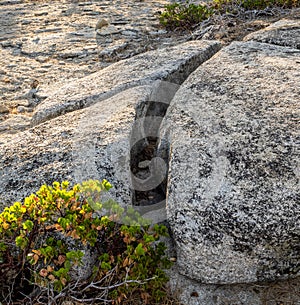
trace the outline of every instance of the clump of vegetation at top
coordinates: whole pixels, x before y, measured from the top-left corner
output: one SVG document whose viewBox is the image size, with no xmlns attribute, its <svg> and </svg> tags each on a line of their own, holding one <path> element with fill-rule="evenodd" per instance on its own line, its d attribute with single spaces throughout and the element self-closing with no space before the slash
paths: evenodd
<svg viewBox="0 0 300 305">
<path fill-rule="evenodd" d="M 240 11 L 251 10 L 263 10 L 263 9 L 276 7 L 283 8 L 291 8 L 300 7 L 300 0 L 211 0 L 204 4 L 195 4 L 188 1 L 184 3 L 178 2 L 166 5 L 163 12 L 159 16 L 160 24 L 170 30 L 179 29 L 184 30 L 191 29 L 199 23 L 215 14 L 230 13 L 236 13 Z"/>
<path fill-rule="evenodd" d="M 155 304 L 165 297 L 165 284 L 168 279 L 163 269 L 170 267 L 170 262 L 165 253 L 165 245 L 158 240 L 162 236 L 167 235 L 167 230 L 165 226 L 159 225 L 150 226 L 149 222 L 141 217 L 134 209 L 125 210 L 112 200 L 105 202 L 100 201 L 101 193 L 109 190 L 112 186 L 105 180 L 101 181 L 92 180 L 70 187 L 67 181 L 60 183 L 54 182 L 52 186 L 44 185 L 36 193 L 29 196 L 22 202 L 16 202 L 11 207 L 6 207 L 0 215 L 0 303 L 7 304 L 59 304 L 63 301 L 81 302 L 85 304 L 133 304 L 130 300 L 138 300 L 144 304 Z M 78 275 L 80 268 L 88 268 L 83 263 L 87 252 L 94 253 L 89 259 L 93 260 L 93 265 L 88 276 L 83 277 Z"/>
<path fill-rule="evenodd" d="M 185 3 L 178 3 L 176 2 L 165 6 L 165 11 L 161 13 L 159 17 L 160 23 L 164 26 L 169 29 L 181 28 L 182 29 L 189 29 L 200 22 L 206 19 L 213 14 L 213 9 L 208 6 L 204 5 L 198 5 L 191 3 L 187 2 Z"/>
<path fill-rule="evenodd" d="M 218 11 L 225 12 L 223 11 L 229 12 L 235 10 L 243 9 L 246 10 L 261 10 L 274 7 L 287 8 L 299 7 L 300 5 L 300 1 L 298 0 L 213 0 L 213 2 L 212 2 L 216 9 Z"/>
</svg>

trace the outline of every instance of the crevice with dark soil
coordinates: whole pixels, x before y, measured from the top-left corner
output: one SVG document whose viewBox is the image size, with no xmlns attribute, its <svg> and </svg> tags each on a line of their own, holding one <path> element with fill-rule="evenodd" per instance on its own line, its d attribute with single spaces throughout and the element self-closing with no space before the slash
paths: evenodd
<svg viewBox="0 0 300 305">
<path fill-rule="evenodd" d="M 174 96 L 180 86 L 171 82 L 159 81 L 154 84 L 153 90 L 148 101 L 137 106 L 136 113 L 135 123 L 132 129 L 131 138 L 130 164 L 132 185 L 133 185 L 132 196 L 132 205 L 141 207 L 152 206 L 161 203 L 165 204 L 166 194 L 166 182 L 167 176 L 168 160 L 164 160 L 158 157 L 157 153 L 159 141 L 159 132 L 162 121 Z"/>
</svg>

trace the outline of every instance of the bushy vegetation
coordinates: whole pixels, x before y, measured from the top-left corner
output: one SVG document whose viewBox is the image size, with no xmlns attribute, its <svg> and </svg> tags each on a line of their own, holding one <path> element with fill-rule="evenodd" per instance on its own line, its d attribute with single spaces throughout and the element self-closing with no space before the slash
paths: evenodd
<svg viewBox="0 0 300 305">
<path fill-rule="evenodd" d="M 251 10 L 261 10 L 274 7 L 285 8 L 289 8 L 300 7 L 300 0 L 212 0 L 204 4 L 195 4 L 188 1 L 184 3 L 178 2 L 166 5 L 164 11 L 160 14 L 159 19 L 160 23 L 168 29 L 191 29 L 202 21 L 207 19 L 215 14 L 231 13 L 235 14 L 240 11 Z"/>
<path fill-rule="evenodd" d="M 71 187 L 67 181 L 61 183 L 55 182 L 52 186 L 44 185 L 36 193 L 29 196 L 22 202 L 17 202 L 6 208 L 0 215 L 0 301 L 4 304 L 59 304 L 66 300 L 81 302 L 85 304 L 93 303 L 102 304 L 134 304 L 128 300 L 138 299 L 141 304 L 155 304 L 164 298 L 165 292 L 164 288 L 167 278 L 163 269 L 170 267 L 170 262 L 165 253 L 165 245 L 158 240 L 162 236 L 167 235 L 167 228 L 161 224 L 152 226 L 133 209 L 124 210 L 115 201 L 100 202 L 101 193 L 109 190 L 111 186 L 106 180 L 100 181 L 91 180 Z M 84 265 L 84 259 L 87 253 L 92 253 L 88 259 L 92 260 L 92 267 L 87 277 L 80 276 L 80 268 L 87 269 L 89 265 Z"/>
<path fill-rule="evenodd" d="M 165 11 L 160 15 L 159 19 L 161 24 L 166 27 L 170 29 L 179 28 L 187 29 L 207 18 L 213 14 L 213 10 L 211 7 L 204 5 L 198 5 L 191 3 L 187 2 L 183 4 L 176 2 L 165 6 Z"/>
</svg>

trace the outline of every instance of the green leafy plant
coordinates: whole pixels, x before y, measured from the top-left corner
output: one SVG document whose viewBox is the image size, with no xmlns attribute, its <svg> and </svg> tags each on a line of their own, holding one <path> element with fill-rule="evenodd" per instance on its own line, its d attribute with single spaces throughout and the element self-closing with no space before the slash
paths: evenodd
<svg viewBox="0 0 300 305">
<path fill-rule="evenodd" d="M 159 16 L 160 24 L 170 30 L 178 29 L 183 30 L 192 29 L 201 22 L 216 14 L 239 14 L 240 12 L 252 10 L 263 10 L 267 8 L 279 7 L 280 8 L 293 8 L 300 7 L 300 0 L 211 0 L 204 5 L 191 3 L 188 0 L 184 3 L 177 2 L 166 5 L 163 12 Z"/>
<path fill-rule="evenodd" d="M 60 183 L 54 182 L 52 186 L 43 185 L 40 190 L 26 198 L 23 203 L 18 202 L 4 209 L 0 216 L 0 301 L 6 304 L 12 304 L 17 300 L 25 303 L 29 300 L 33 302 L 38 299 L 40 304 L 55 304 L 59 301 L 67 299 L 89 303 L 100 301 L 110 302 L 114 304 L 124 304 L 128 298 L 138 296 L 146 305 L 160 300 L 165 296 L 164 285 L 168 279 L 162 269 L 170 267 L 170 261 L 165 255 L 165 245 L 158 240 L 162 236 L 167 235 L 167 230 L 165 226 L 159 225 L 150 226 L 149 221 L 145 220 L 133 209 L 125 210 L 112 200 L 100 202 L 101 193 L 110 189 L 111 185 L 106 181 L 91 180 L 70 187 L 67 181 Z M 84 255 L 88 249 L 97 254 L 94 263 L 94 267 L 88 278 L 81 278 L 74 275 L 83 262 Z"/>
<path fill-rule="evenodd" d="M 160 23 L 164 26 L 169 29 L 181 28 L 182 29 L 189 29 L 203 20 L 209 18 L 213 13 L 213 9 L 206 5 L 200 5 L 202 4 L 197 5 L 193 3 L 189 3 L 189 0 L 185 3 L 180 3 L 176 2 L 165 6 L 165 10 L 160 14 L 159 19 Z"/>
</svg>

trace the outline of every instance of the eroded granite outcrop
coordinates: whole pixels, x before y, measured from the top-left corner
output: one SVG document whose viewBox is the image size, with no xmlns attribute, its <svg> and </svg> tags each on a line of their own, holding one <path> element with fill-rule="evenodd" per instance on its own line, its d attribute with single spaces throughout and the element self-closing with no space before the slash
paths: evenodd
<svg viewBox="0 0 300 305">
<path fill-rule="evenodd" d="M 32 124 L 35 125 L 65 113 L 89 106 L 97 101 L 106 99 L 119 92 L 132 87 L 149 83 L 156 80 L 170 81 L 178 84 L 182 83 L 191 72 L 220 49 L 220 44 L 215 42 L 203 41 L 192 41 L 173 47 L 154 51 L 150 51 L 112 65 L 81 80 L 75 82 L 64 87 L 60 90 L 44 101 L 37 107 L 32 119 Z"/>
<path fill-rule="evenodd" d="M 62 86 L 91 74 L 113 63 L 153 49 L 175 45 L 181 42 L 186 41 L 187 37 L 172 37 L 164 30 L 160 28 L 157 13 L 168 1 L 162 0 L 148 2 L 108 0 L 94 1 L 71 1 L 67 0 L 53 1 L 11 1 L 0 1 L 0 137 L 4 134 L 11 134 L 29 128 L 29 123 L 26 119 L 30 118 L 35 107 L 38 103 Z M 115 34 L 108 31 L 107 35 L 97 35 L 97 25 L 100 20 L 105 20 L 117 30 Z M 32 84 L 36 79 L 39 83 L 38 92 L 35 98 L 28 96 Z M 4 108 L 5 113 L 1 111 L 2 106 L 8 107 L 8 111 Z"/>
<path fill-rule="evenodd" d="M 256 42 L 235 42 L 222 50 L 193 73 L 176 93 L 163 122 L 161 138 L 170 142 L 170 151 L 167 204 L 167 214 L 176 244 L 179 272 L 202 283 L 227 284 L 283 279 L 299 275 L 300 268 L 299 233 L 300 222 L 299 201 L 299 157 L 297 149 L 299 138 L 299 104 L 300 96 L 299 87 L 300 79 L 298 63 L 300 59 L 299 50 L 291 48 Z"/>
<path fill-rule="evenodd" d="M 75 111 L 46 122 L 19 134 L 9 142 L 1 146 L 0 151 L 1 159 L 0 175 L 1 203 L 8 203 L 17 200 L 21 200 L 32 192 L 38 190 L 41 184 L 56 181 L 68 180 L 74 182 L 78 182 L 90 179 L 107 179 L 113 183 L 115 187 L 110 194 L 117 199 L 121 196 L 123 202 L 128 203 L 130 199 L 130 190 L 123 180 L 119 171 L 118 178 L 114 170 L 117 157 L 127 156 L 129 152 L 129 140 L 130 126 L 134 120 L 136 104 L 145 102 L 152 89 L 148 86 L 129 89 L 120 93 L 109 99 L 98 103 L 86 109 Z"/>
<path fill-rule="evenodd" d="M 0 202 L 5 204 L 22 198 L 38 188 L 43 183 L 67 179 L 73 182 L 93 178 L 110 180 L 115 187 L 109 195 L 123 204 L 130 204 L 134 197 L 131 189 L 132 153 L 136 154 L 135 167 L 149 172 L 150 160 L 144 151 L 145 160 L 138 156 L 139 150 L 132 147 L 135 137 L 147 136 L 143 125 L 138 126 L 140 117 L 148 118 L 150 130 L 157 129 L 162 121 L 153 118 L 166 115 L 161 126 L 159 154 L 170 165 L 167 182 L 167 212 L 177 255 L 177 266 L 171 277 L 173 289 L 180 293 L 184 305 L 262 305 L 268 301 L 271 305 L 283 300 L 271 294 L 272 284 L 259 282 L 297 277 L 300 269 L 299 232 L 300 223 L 299 202 L 299 158 L 297 153 L 299 140 L 299 70 L 300 54 L 293 39 L 286 39 L 284 44 L 275 43 L 280 27 L 274 32 L 270 31 L 247 37 L 245 42 L 232 43 L 208 60 L 220 47 L 219 43 L 201 41 L 191 42 L 169 49 L 146 53 L 116 64 L 61 89 L 42 102 L 35 113 L 32 128 L 8 138 L 0 147 Z M 282 288 L 288 291 L 290 304 L 299 302 L 296 291 L 283 284 Z M 181 85 L 173 99 L 177 87 L 199 64 L 203 64 Z M 262 42 L 259 37 L 271 34 L 276 38 Z M 175 86 L 157 86 L 161 81 L 171 82 Z M 133 126 L 137 127 L 139 133 L 132 135 Z M 161 104 L 159 108 L 153 108 L 154 104 Z"/>
<path fill-rule="evenodd" d="M 61 89 L 51 97 L 45 100 L 38 108 L 34 118 L 35 124 L 45 122 L 28 130 L 19 133 L 0 146 L 0 200 L 2 204 L 21 199 L 32 192 L 37 190 L 42 183 L 50 183 L 67 179 L 73 182 L 78 182 L 92 178 L 101 179 L 106 178 L 114 185 L 113 198 L 125 204 L 131 200 L 130 187 L 128 182 L 130 178 L 130 134 L 137 114 L 141 115 L 145 114 L 146 103 L 157 81 L 168 80 L 180 83 L 200 64 L 209 58 L 220 49 L 220 43 L 211 41 L 192 41 L 164 51 L 160 50 L 148 52 L 128 60 L 122 61 Z M 125 165 L 121 166 L 124 161 L 128 161 Z"/>
<path fill-rule="evenodd" d="M 283 19 L 279 21 L 272 24 L 266 28 L 256 32 L 251 33 L 244 38 L 245 41 L 249 41 L 249 40 L 261 42 L 278 45 L 282 46 L 286 46 L 298 49 L 300 49 L 300 21 L 295 19 Z"/>
</svg>

